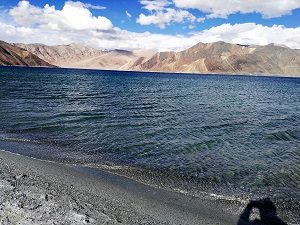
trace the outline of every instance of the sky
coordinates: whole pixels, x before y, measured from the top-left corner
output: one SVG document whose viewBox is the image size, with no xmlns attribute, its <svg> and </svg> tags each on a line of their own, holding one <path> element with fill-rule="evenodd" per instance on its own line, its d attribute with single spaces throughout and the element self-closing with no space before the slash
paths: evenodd
<svg viewBox="0 0 300 225">
<path fill-rule="evenodd" d="M 54 0 L 0 0 L 0 39 L 8 42 L 37 43 L 52 45 L 78 43 L 101 49 L 123 49 L 130 50 L 142 48 L 147 49 L 155 49 L 161 51 L 181 51 L 200 42 L 206 43 L 220 41 L 238 44 L 266 45 L 273 43 L 287 46 L 291 48 L 300 49 L 300 0 L 86 0 L 74 1 L 68 0 L 64 1 Z"/>
</svg>

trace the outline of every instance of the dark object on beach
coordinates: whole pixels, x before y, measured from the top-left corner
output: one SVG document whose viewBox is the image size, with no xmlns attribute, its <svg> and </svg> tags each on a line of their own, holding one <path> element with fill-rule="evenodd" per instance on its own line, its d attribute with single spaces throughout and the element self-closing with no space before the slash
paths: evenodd
<svg viewBox="0 0 300 225">
<path fill-rule="evenodd" d="M 237 225 L 288 225 L 277 216 L 276 207 L 272 201 L 270 199 L 266 198 L 261 200 L 255 201 L 250 201 L 241 215 Z M 257 208 L 259 211 L 260 215 L 260 219 L 250 220 L 250 215 L 253 208 Z"/>
</svg>

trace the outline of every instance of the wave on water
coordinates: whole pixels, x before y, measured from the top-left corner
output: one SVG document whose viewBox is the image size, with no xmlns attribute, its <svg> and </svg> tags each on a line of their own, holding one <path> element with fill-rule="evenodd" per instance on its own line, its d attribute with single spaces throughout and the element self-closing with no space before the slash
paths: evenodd
<svg viewBox="0 0 300 225">
<path fill-rule="evenodd" d="M 18 142 L 23 143 L 21 142 L 36 144 L 43 144 L 43 142 L 35 140 L 22 138 L 18 138 L 2 137 L 0 135 L 0 143 L 1 141 L 6 142 Z"/>
<path fill-rule="evenodd" d="M 299 141 L 300 139 L 300 130 L 281 130 L 279 131 L 271 132 L 267 134 L 267 138 L 271 140 L 280 141 L 292 141 L 296 140 Z"/>
<path fill-rule="evenodd" d="M 140 176 L 134 176 L 137 175 L 135 172 L 141 173 L 151 174 L 151 171 L 148 171 L 141 169 L 128 166 L 113 165 L 101 164 L 103 165 L 97 164 L 68 164 L 66 165 L 80 166 L 84 168 L 100 169 L 114 174 L 119 176 L 123 176 L 127 178 L 131 179 L 137 182 L 156 188 L 179 193 L 190 196 L 195 197 L 208 199 L 212 200 L 216 200 L 225 201 L 233 203 L 245 204 L 249 202 L 250 198 L 238 196 L 231 195 L 224 195 L 220 193 L 214 193 L 203 191 L 198 190 L 191 191 L 190 187 L 181 188 L 164 184 L 161 182 L 158 183 L 151 180 L 151 176 L 147 177 L 147 179 L 143 178 Z"/>
<path fill-rule="evenodd" d="M 248 123 L 248 120 L 241 120 L 239 121 L 233 121 L 217 124 L 208 125 L 201 127 L 204 129 L 222 128 L 236 126 L 243 125 Z"/>
</svg>

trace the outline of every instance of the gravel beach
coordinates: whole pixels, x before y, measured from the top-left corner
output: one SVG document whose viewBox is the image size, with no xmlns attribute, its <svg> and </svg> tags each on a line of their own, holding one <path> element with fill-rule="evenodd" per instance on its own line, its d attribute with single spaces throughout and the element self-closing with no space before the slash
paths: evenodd
<svg viewBox="0 0 300 225">
<path fill-rule="evenodd" d="M 0 225 L 56 224 L 226 224 L 236 224 L 237 217 L 224 210 L 226 203 L 200 199 L 173 192 L 156 189 L 121 176 L 115 175 L 105 171 L 87 169 L 76 166 L 70 166 L 31 158 L 0 150 Z"/>
</svg>

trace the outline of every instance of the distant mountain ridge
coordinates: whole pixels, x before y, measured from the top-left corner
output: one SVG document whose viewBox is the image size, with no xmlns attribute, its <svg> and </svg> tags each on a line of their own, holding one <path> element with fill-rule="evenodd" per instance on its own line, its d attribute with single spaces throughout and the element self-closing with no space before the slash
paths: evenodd
<svg viewBox="0 0 300 225">
<path fill-rule="evenodd" d="M 191 73 L 211 73 L 234 74 L 260 74 L 300 76 L 300 50 L 272 44 L 264 46 L 248 45 L 231 44 L 223 42 L 216 42 L 214 43 L 199 43 L 192 47 L 179 52 L 157 52 L 149 50 L 125 51 L 127 50 L 112 50 L 106 51 L 75 44 L 67 45 L 49 46 L 41 44 L 13 44 L 14 46 L 22 48 L 51 64 L 62 67 L 104 69 L 144 71 L 176 72 Z"/>
<path fill-rule="evenodd" d="M 131 69 L 136 70 L 166 71 L 170 72 L 211 73 L 249 74 L 273 74 L 300 75 L 300 50 L 295 50 L 283 47 L 273 45 L 261 46 L 251 46 L 232 44 L 220 42 L 206 44 L 200 43 L 186 50 L 179 52 L 159 52 L 143 63 L 134 65 Z"/>
<path fill-rule="evenodd" d="M 61 67 L 81 68 L 100 69 L 107 69 L 126 70 L 131 67 L 131 63 L 135 62 L 139 58 L 142 56 L 151 56 L 156 52 L 149 50 L 141 51 L 135 51 L 133 52 L 125 50 L 118 49 L 112 50 L 100 50 L 93 48 L 76 44 L 65 45 L 49 46 L 41 44 L 28 44 L 14 43 L 13 45 L 24 49 L 36 55 L 40 58 L 54 65 Z"/>
<path fill-rule="evenodd" d="M 14 46 L 3 41 L 0 41 L 0 65 L 4 65 L 9 66 L 9 65 L 28 66 L 39 66 L 52 67 L 52 65 L 33 54 L 21 48 Z"/>
</svg>

